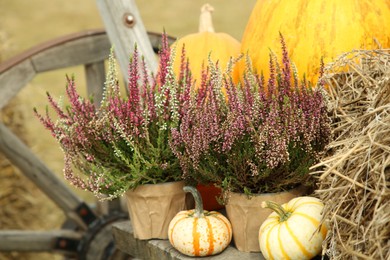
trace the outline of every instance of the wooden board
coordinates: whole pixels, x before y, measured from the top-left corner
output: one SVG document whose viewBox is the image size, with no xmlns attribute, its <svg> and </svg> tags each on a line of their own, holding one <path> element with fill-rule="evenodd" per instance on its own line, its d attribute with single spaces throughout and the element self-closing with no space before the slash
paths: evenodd
<svg viewBox="0 0 390 260">
<path fill-rule="evenodd" d="M 127 74 L 129 57 L 133 50 L 136 43 L 140 53 L 144 56 L 148 69 L 155 74 L 157 70 L 157 61 L 151 44 L 148 38 L 147 33 L 136 5 L 135 0 L 97 0 L 97 4 L 104 23 L 109 38 L 114 47 L 123 76 Z M 134 19 L 134 26 L 130 27 L 125 24 L 124 19 L 129 13 Z"/>
<path fill-rule="evenodd" d="M 182 254 L 173 247 L 168 240 L 155 239 L 149 240 L 144 240 L 134 239 L 133 232 L 130 221 L 124 221 L 122 222 L 118 222 L 113 225 L 113 233 L 115 242 L 118 249 L 134 257 L 146 260 L 183 260 L 206 259 L 203 257 L 189 257 Z M 235 247 L 230 246 L 218 255 L 207 257 L 210 260 L 264 260 L 264 257 L 259 253 L 247 253 L 238 251 Z"/>
</svg>

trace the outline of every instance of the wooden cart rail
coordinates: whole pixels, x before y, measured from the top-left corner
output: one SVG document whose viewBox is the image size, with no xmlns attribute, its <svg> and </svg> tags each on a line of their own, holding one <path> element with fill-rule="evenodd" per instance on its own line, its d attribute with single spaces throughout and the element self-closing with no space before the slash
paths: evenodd
<svg viewBox="0 0 390 260">
<path fill-rule="evenodd" d="M 31 49 L 5 62 L 0 64 L 0 110 L 4 107 L 9 101 L 39 73 L 80 65 L 84 65 L 87 83 L 87 90 L 89 95 L 94 95 L 97 106 L 101 99 L 104 85 L 105 75 L 104 61 L 109 55 L 111 44 L 104 30 L 91 30 L 84 32 L 78 33 L 59 38 L 45 43 Z M 67 218 L 71 220 L 82 230 L 87 230 L 89 225 L 95 221 L 97 217 L 87 204 L 66 186 L 27 146 L 0 121 L 0 152 L 4 154 L 14 166 L 18 167 L 22 172 L 26 176 L 46 194 L 59 208 L 63 210 Z M 0 251 L 49 251 L 59 249 L 56 243 L 61 236 L 68 241 L 77 240 L 79 234 L 73 231 L 61 231 L 41 232 L 0 230 Z M 148 37 L 155 51 L 161 46 L 161 34 L 148 33 Z M 31 246 L 27 246 L 26 239 L 35 240 Z M 175 38 L 169 37 L 169 41 L 173 42 Z"/>
</svg>

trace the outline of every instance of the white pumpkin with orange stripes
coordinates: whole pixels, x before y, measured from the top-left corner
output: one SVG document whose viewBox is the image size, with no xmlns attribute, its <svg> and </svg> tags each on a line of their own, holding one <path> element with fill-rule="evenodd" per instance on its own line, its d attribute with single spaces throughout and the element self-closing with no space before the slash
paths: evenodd
<svg viewBox="0 0 390 260">
<path fill-rule="evenodd" d="M 198 191 L 193 187 L 185 186 L 183 191 L 190 192 L 194 196 L 195 202 L 195 209 L 180 212 L 171 220 L 168 231 L 169 240 L 173 247 L 183 254 L 190 256 L 206 256 L 218 254 L 224 250 L 229 244 L 232 238 L 232 228 L 230 223 L 227 218 L 220 213 L 215 211 L 210 211 L 203 210 L 203 205 L 201 197 Z"/>
<path fill-rule="evenodd" d="M 323 218 L 322 213 L 324 205 L 319 199 L 307 196 L 305 197 L 298 197 L 293 199 L 287 203 L 282 205 L 268 201 L 262 202 L 262 207 L 271 209 L 274 211 L 262 224 L 259 231 L 259 238 L 260 248 L 263 255 L 267 260 L 290 259 L 310 259 L 321 253 L 322 243 L 326 236 L 327 232 L 327 227 L 322 221 Z"/>
</svg>

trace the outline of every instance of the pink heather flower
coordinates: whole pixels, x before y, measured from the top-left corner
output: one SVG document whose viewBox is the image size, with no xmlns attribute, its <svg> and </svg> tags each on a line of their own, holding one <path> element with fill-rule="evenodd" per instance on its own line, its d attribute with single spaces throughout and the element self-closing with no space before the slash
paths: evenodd
<svg viewBox="0 0 390 260">
<path fill-rule="evenodd" d="M 171 52 L 169 46 L 168 40 L 165 34 L 164 34 L 162 38 L 162 47 L 160 52 L 159 53 L 159 57 L 160 61 L 158 73 L 157 75 L 158 83 L 159 86 L 163 86 L 165 83 L 168 72 L 168 64 L 171 58 Z"/>
<path fill-rule="evenodd" d="M 64 153 L 64 176 L 72 185 L 92 192 L 100 198 L 102 194 L 107 194 L 110 199 L 119 196 L 128 189 L 132 189 L 143 184 L 181 180 L 182 176 L 178 159 L 174 155 L 169 144 L 171 137 L 171 129 L 178 126 L 191 101 L 191 87 L 194 83 L 188 67 L 188 61 L 182 64 L 181 79 L 176 79 L 172 68 L 171 53 L 166 35 L 164 33 L 162 50 L 160 52 L 160 63 L 157 75 L 149 74 L 144 61 L 140 56 L 136 47 L 129 63 L 126 93 L 122 93 L 117 76 L 114 55 L 112 51 L 110 55 L 103 99 L 98 109 L 91 100 L 83 98 L 78 94 L 74 78 L 67 77 L 66 95 L 70 104 L 65 108 L 61 108 L 55 100 L 48 94 L 49 103 L 59 118 L 56 122 L 50 117 L 48 112 L 43 116 L 34 108 L 34 113 L 41 122 L 59 142 Z M 183 50 L 183 62 L 186 54 Z"/>
<path fill-rule="evenodd" d="M 281 45 L 282 51 L 282 61 L 283 65 L 282 74 L 282 81 L 281 88 L 282 86 L 282 91 L 290 91 L 291 87 L 291 71 L 290 60 L 288 56 L 287 47 L 283 36 L 280 32 Z"/>
<path fill-rule="evenodd" d="M 301 83 L 294 77 L 298 73 L 293 73 L 284 39 L 281 35 L 282 55 L 282 65 L 280 66 L 274 55 L 270 55 L 270 76 L 267 83 L 263 75 L 257 75 L 247 69 L 248 74 L 244 76 L 240 87 L 234 84 L 227 74 L 222 80 L 215 64 L 203 69 L 200 87 L 194 94 L 187 109 L 182 116 L 180 124 L 177 128 L 171 130 L 172 138 L 170 142 L 171 149 L 179 160 L 186 178 L 192 178 L 196 181 L 206 183 L 213 182 L 230 190 L 242 192 L 248 190 L 255 193 L 279 191 L 272 182 L 283 175 L 288 180 L 291 174 L 297 175 L 296 179 L 281 188 L 300 184 L 307 175 L 308 169 L 315 161 L 322 150 L 329 141 L 330 123 L 326 113 L 326 108 L 323 97 L 319 90 L 307 89 L 305 83 Z M 221 84 L 226 90 L 226 97 L 221 99 Z"/>
</svg>

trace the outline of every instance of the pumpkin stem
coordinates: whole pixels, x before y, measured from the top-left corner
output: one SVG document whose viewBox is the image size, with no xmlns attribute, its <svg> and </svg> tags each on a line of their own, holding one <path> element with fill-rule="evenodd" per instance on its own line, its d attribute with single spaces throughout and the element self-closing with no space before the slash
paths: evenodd
<svg viewBox="0 0 390 260">
<path fill-rule="evenodd" d="M 190 192 L 194 198 L 195 202 L 195 209 L 194 216 L 198 218 L 203 217 L 204 217 L 204 213 L 203 204 L 202 198 L 200 194 L 196 188 L 191 186 L 184 186 L 183 189 L 186 192 Z"/>
<path fill-rule="evenodd" d="M 278 214 L 280 218 L 280 222 L 286 221 L 290 216 L 291 214 L 291 212 L 286 211 L 280 204 L 270 201 L 263 201 L 261 204 L 262 208 L 268 208 L 272 210 Z"/>
<path fill-rule="evenodd" d="M 215 32 L 213 25 L 212 19 L 212 15 L 211 15 L 214 10 L 214 8 L 209 4 L 204 4 L 201 8 L 201 12 L 199 22 L 199 32 Z"/>
</svg>

